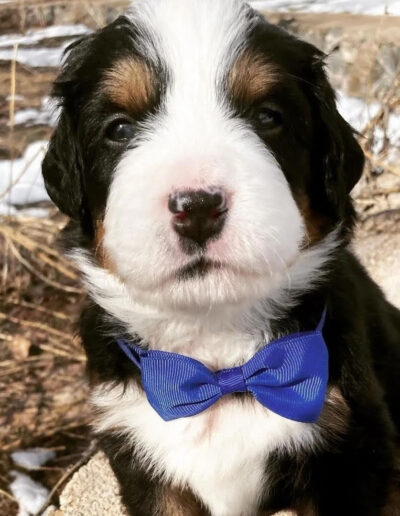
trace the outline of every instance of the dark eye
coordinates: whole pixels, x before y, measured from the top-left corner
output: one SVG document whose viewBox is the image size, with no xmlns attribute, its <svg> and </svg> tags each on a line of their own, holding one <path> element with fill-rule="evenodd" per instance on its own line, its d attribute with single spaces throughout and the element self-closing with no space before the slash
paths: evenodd
<svg viewBox="0 0 400 516">
<path fill-rule="evenodd" d="M 278 128 L 282 125 L 282 116 L 278 111 L 262 106 L 255 112 L 254 117 L 256 122 L 259 127 L 265 130 L 270 130 Z"/>
<path fill-rule="evenodd" d="M 128 142 L 134 138 L 136 132 L 134 124 L 130 121 L 126 119 L 117 119 L 110 123 L 106 130 L 106 137 L 111 141 L 115 142 L 124 143 Z"/>
</svg>

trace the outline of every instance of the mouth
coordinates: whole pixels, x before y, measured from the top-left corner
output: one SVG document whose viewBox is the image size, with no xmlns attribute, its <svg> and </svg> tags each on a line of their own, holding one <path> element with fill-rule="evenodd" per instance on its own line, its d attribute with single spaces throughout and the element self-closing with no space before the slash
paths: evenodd
<svg viewBox="0 0 400 516">
<path fill-rule="evenodd" d="M 221 269 L 222 265 L 214 262 L 203 257 L 201 257 L 190 263 L 184 267 L 179 270 L 177 274 L 178 279 L 185 281 L 197 277 L 203 277 L 208 274 L 212 270 Z"/>
</svg>

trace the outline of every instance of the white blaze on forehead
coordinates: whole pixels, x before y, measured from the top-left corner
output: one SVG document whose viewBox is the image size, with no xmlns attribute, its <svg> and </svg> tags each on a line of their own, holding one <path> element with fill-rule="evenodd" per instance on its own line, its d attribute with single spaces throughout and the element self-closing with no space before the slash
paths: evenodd
<svg viewBox="0 0 400 516">
<path fill-rule="evenodd" d="M 166 89 L 160 112 L 145 123 L 139 138 L 142 142 L 149 141 L 157 149 L 159 162 L 164 150 L 167 154 L 161 159 L 167 171 L 168 163 L 175 172 L 164 177 L 172 188 L 223 186 L 215 182 L 222 175 L 215 172 L 219 162 L 226 161 L 226 141 L 244 138 L 243 122 L 232 119 L 228 103 L 224 100 L 225 80 L 235 60 L 245 46 L 247 37 L 256 15 L 247 4 L 240 0 L 138 0 L 132 4 L 129 16 L 138 30 L 139 46 L 145 57 L 164 67 L 166 71 Z"/>
<path fill-rule="evenodd" d="M 189 103 L 191 109 L 197 108 L 196 115 L 203 113 L 205 102 L 209 110 L 212 103 L 218 103 L 218 88 L 230 64 L 243 46 L 255 15 L 248 5 L 239 0 L 152 0 L 144 1 L 140 0 L 132 4 L 130 16 L 135 25 L 138 25 L 142 32 L 140 44 L 145 55 L 154 60 L 160 60 L 166 67 L 170 76 L 169 79 L 167 103 L 169 111 L 183 111 L 182 104 Z"/>
</svg>

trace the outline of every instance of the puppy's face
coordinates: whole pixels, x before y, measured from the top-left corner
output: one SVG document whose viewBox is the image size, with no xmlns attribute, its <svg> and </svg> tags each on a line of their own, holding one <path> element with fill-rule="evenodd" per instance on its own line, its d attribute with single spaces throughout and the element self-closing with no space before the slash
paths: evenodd
<svg viewBox="0 0 400 516">
<path fill-rule="evenodd" d="M 61 209 L 79 223 L 80 230 L 97 261 L 121 279 L 134 296 L 149 304 L 193 306 L 243 302 L 267 296 L 271 287 L 288 275 L 305 248 L 316 244 L 339 222 L 349 227 L 353 213 L 348 193 L 362 171 L 362 155 L 347 125 L 336 112 L 333 93 L 326 80 L 319 51 L 268 24 L 247 6 L 236 0 L 188 0 L 154 0 L 137 4 L 124 18 L 72 46 L 54 90 L 63 100 L 64 109 L 43 167 L 48 192 Z"/>
</svg>

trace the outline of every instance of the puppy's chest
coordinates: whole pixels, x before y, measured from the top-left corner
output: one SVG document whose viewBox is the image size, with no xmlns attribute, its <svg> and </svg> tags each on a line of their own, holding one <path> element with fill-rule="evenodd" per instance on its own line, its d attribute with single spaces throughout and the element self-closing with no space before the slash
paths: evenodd
<svg viewBox="0 0 400 516">
<path fill-rule="evenodd" d="M 195 416 L 166 422 L 162 420 L 149 404 L 143 392 L 134 387 L 117 396 L 111 394 L 95 395 L 95 403 L 105 409 L 100 426 L 105 430 L 105 426 L 122 428 L 135 441 L 135 452 L 144 466 L 154 471 L 175 486 L 189 487 L 210 511 L 213 516 L 237 516 L 254 514 L 263 495 L 268 492 L 268 473 L 266 465 L 269 454 L 278 449 L 294 449 L 312 445 L 316 434 L 313 426 L 284 419 L 265 408 L 248 395 L 226 396 L 206 411 Z M 192 356 L 215 370 L 236 365 L 247 360 L 255 353 L 259 343 L 256 339 L 236 339 L 231 334 L 229 345 L 224 338 L 219 342 L 211 338 L 206 342 L 198 342 L 195 347 L 187 346 L 173 351 Z"/>
<path fill-rule="evenodd" d="M 269 454 L 278 449 L 294 449 L 312 445 L 314 438 L 314 430 L 312 426 L 286 420 L 262 407 L 255 400 L 237 397 L 230 397 L 219 401 L 204 413 L 185 420 L 173 421 L 166 423 L 151 416 L 151 424 L 136 427 L 134 431 L 137 448 L 141 457 L 151 461 L 151 466 L 175 485 L 189 487 L 211 511 L 213 516 L 234 516 L 253 514 L 256 510 L 257 504 L 268 491 L 268 472 L 266 466 Z M 148 408 L 143 406 L 142 410 L 147 412 Z"/>
</svg>

